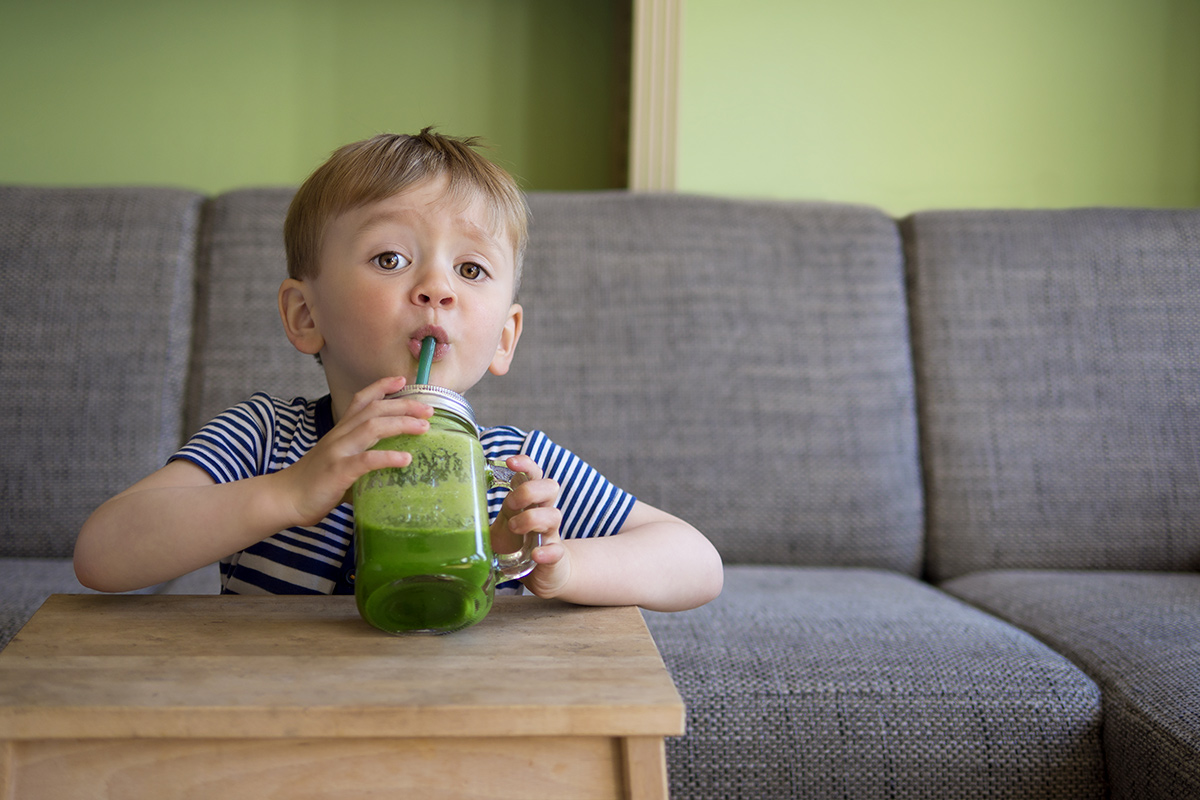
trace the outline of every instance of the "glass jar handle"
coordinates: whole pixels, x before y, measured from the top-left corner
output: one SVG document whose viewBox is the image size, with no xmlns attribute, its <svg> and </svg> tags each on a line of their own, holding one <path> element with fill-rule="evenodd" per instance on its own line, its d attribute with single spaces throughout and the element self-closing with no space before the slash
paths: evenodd
<svg viewBox="0 0 1200 800">
<path fill-rule="evenodd" d="M 522 550 L 507 554 L 495 554 L 495 568 L 503 580 L 519 579 L 531 573 L 536 565 L 532 557 L 532 551 L 541 544 L 541 534 L 537 533 L 525 534 Z M 508 468 L 503 460 L 490 461 L 487 467 L 488 489 L 497 486 L 512 488 L 512 482 L 520 473 Z"/>
</svg>

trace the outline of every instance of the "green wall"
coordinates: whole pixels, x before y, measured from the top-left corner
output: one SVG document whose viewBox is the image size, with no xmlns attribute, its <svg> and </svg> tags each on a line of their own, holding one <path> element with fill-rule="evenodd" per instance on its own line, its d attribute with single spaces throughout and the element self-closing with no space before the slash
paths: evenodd
<svg viewBox="0 0 1200 800">
<path fill-rule="evenodd" d="M 214 192 L 239 186 L 298 183 L 338 145 L 383 131 L 412 131 L 433 123 L 446 133 L 483 136 L 493 147 L 490 153 L 532 189 L 596 188 L 612 185 L 620 137 L 612 124 L 614 102 L 628 101 L 614 93 L 616 21 L 610 0 L 204 0 L 0 0 L 0 182 L 63 184 L 139 183 L 177 185 Z"/>
<path fill-rule="evenodd" d="M 619 0 L 0 0 L 0 182 L 60 184 L 149 183 L 185 186 L 213 192 L 245 185 L 296 184 L 337 145 L 384 130 L 413 130 L 431 123 L 450 133 L 483 135 L 528 189 L 589 189 L 621 185 L 625 117 Z M 924 207 L 1200 204 L 1200 0 L 684 0 L 679 133 L 679 182 L 681 191 L 872 203 L 898 214 Z"/>
<path fill-rule="evenodd" d="M 872 203 L 898 214 L 929 207 L 1119 205 L 1200 206 L 1200 0 L 829 0 L 743 0 L 686 0 L 680 85 L 679 186 L 686 191 L 752 196 L 822 199 Z"/>
</svg>

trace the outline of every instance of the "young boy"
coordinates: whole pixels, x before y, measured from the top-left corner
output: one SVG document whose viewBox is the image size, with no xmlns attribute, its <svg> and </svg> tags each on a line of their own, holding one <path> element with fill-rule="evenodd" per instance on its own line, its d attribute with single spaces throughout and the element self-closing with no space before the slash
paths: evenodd
<svg viewBox="0 0 1200 800">
<path fill-rule="evenodd" d="M 299 189 L 289 209 L 284 231 L 289 273 L 277 297 L 285 333 L 298 351 L 318 357 L 330 394 L 315 401 L 254 396 L 209 422 L 161 469 L 99 506 L 80 530 L 73 563 L 83 585 L 103 591 L 132 590 L 176 577 L 220 559 L 224 593 L 348 593 L 353 520 L 348 491 L 358 477 L 376 468 L 408 466 L 409 453 L 370 449 L 380 438 L 425 432 L 433 409 L 410 399 L 388 398 L 415 377 L 422 338 L 436 337 L 434 382 L 463 394 L 487 372 L 506 374 L 521 334 L 524 310 L 515 300 L 527 235 L 527 207 L 511 176 L 474 151 L 474 143 L 425 131 L 415 136 L 382 135 L 338 149 Z M 521 583 L 536 596 L 592 605 L 633 604 L 655 610 L 680 610 L 704 604 L 721 592 L 723 567 L 715 549 L 695 527 L 629 496 L 540 432 L 493 427 L 480 432 L 486 455 L 529 477 L 504 497 L 494 496 L 491 535 L 497 552 L 514 551 L 525 533 L 540 533 L 542 544 L 532 553 L 537 566 Z"/>
</svg>

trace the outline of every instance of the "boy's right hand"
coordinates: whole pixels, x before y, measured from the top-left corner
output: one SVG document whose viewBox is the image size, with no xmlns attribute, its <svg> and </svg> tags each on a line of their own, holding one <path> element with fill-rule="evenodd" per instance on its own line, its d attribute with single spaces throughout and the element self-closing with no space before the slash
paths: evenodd
<svg viewBox="0 0 1200 800">
<path fill-rule="evenodd" d="M 407 452 L 369 449 L 381 439 L 395 435 L 424 433 L 434 409 L 411 399 L 384 399 L 406 385 L 401 377 L 379 380 L 355 395 L 333 428 L 299 461 L 278 472 L 217 484 L 208 472 L 187 459 L 175 460 L 103 503 L 84 523 L 76 543 L 74 564 L 79 581 L 90 588 L 110 592 L 134 590 L 173 578 L 235 553 L 287 527 L 316 524 L 341 501 L 358 477 L 376 468 L 403 467 L 412 462 Z"/>
<path fill-rule="evenodd" d="M 402 434 L 421 434 L 428 430 L 432 407 L 411 399 L 388 399 L 406 385 L 405 377 L 392 377 L 377 381 L 356 394 L 340 420 L 312 449 L 294 464 L 276 474 L 298 525 L 315 525 L 346 497 L 357 478 L 375 469 L 409 466 L 411 455 L 402 451 L 369 449 L 380 440 Z"/>
</svg>

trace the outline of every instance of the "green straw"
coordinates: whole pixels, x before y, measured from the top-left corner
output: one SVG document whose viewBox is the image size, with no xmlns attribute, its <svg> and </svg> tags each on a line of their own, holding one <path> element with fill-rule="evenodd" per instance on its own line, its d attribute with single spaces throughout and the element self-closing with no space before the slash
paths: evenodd
<svg viewBox="0 0 1200 800">
<path fill-rule="evenodd" d="M 424 385 L 429 383 L 430 372 L 431 370 L 436 342 L 435 336 L 427 336 L 422 341 L 418 369 L 416 377 L 416 383 Z"/>
</svg>

